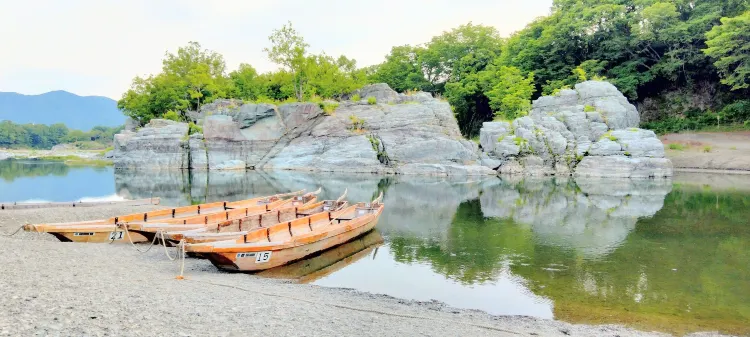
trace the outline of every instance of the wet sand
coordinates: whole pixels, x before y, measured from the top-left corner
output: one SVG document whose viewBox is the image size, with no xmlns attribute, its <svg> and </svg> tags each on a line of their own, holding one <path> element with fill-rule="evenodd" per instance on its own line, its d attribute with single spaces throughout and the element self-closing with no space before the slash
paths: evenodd
<svg viewBox="0 0 750 337">
<path fill-rule="evenodd" d="M 438 302 L 417 302 L 345 289 L 327 288 L 250 275 L 220 272 L 206 260 L 186 259 L 185 280 L 176 280 L 180 266 L 166 257 L 163 247 L 153 247 L 148 253 L 139 253 L 128 244 L 83 244 L 58 242 L 51 235 L 22 232 L 10 238 L 0 236 L 0 336 L 33 335 L 66 336 L 70 335 L 135 336 L 167 335 L 180 336 L 342 336 L 530 336 L 660 336 L 664 334 L 635 331 L 625 327 L 609 325 L 595 326 L 570 324 L 558 321 L 515 316 L 493 316 L 480 311 L 455 309 Z M 0 212 L 0 232 L 9 233 L 27 221 L 32 223 L 89 220 L 154 209 L 159 206 L 105 206 L 60 210 L 17 210 Z"/>
<path fill-rule="evenodd" d="M 674 168 L 678 171 L 750 174 L 750 132 L 745 131 L 737 132 L 691 132 L 665 135 L 659 138 L 665 143 L 666 156 L 673 161 Z M 669 148 L 669 144 L 678 144 L 684 148 L 678 150 Z"/>
</svg>

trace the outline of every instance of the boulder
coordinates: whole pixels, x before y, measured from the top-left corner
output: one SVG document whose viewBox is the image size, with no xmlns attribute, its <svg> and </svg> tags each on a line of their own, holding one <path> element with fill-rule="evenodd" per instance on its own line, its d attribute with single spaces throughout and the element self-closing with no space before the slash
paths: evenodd
<svg viewBox="0 0 750 337">
<path fill-rule="evenodd" d="M 612 84 L 606 82 L 589 81 L 576 85 L 574 89 L 561 90 L 556 96 L 544 96 L 533 102 L 532 109 L 527 116 L 520 117 L 511 122 L 485 122 L 480 132 L 480 142 L 482 149 L 487 158 L 482 161 L 495 160 L 503 163 L 497 170 L 503 174 L 539 175 L 570 175 L 576 171 L 582 159 L 586 162 L 582 171 L 588 176 L 606 176 L 607 170 L 596 170 L 587 166 L 594 162 L 606 163 L 612 166 L 612 176 L 661 176 L 672 172 L 664 168 L 670 161 L 664 158 L 664 146 L 652 131 L 637 129 L 639 118 L 637 110 Z M 602 158 L 617 156 L 616 160 L 586 160 L 587 156 Z M 648 158 L 661 160 L 635 160 L 640 158 Z"/>
<path fill-rule="evenodd" d="M 124 130 L 129 131 L 135 132 L 139 126 L 140 126 L 138 122 L 133 119 L 129 117 L 125 120 L 124 129 Z"/>
<path fill-rule="evenodd" d="M 188 124 L 160 119 L 155 119 L 136 132 L 126 131 L 115 135 L 113 161 L 115 169 L 182 169 L 189 168 L 188 134 Z"/>
<path fill-rule="evenodd" d="M 263 169 L 298 169 L 314 171 L 341 171 L 441 175 L 463 175 L 490 174 L 491 171 L 480 165 L 476 145 L 463 139 L 448 104 L 430 97 L 423 97 L 425 103 L 388 105 L 382 104 L 371 105 L 344 101 L 331 116 L 323 116 L 317 107 L 310 105 L 296 105 L 296 113 L 287 113 L 283 104 L 279 109 L 282 116 L 293 116 L 303 121 L 287 124 L 295 126 L 291 141 L 277 152 L 269 155 L 270 159 L 263 165 Z"/>
<path fill-rule="evenodd" d="M 368 85 L 359 90 L 358 92 L 361 98 L 361 100 L 366 102 L 369 97 L 374 97 L 378 103 L 392 103 L 397 102 L 400 98 L 398 93 L 392 89 L 385 83 L 379 83 L 375 84 Z"/>
</svg>

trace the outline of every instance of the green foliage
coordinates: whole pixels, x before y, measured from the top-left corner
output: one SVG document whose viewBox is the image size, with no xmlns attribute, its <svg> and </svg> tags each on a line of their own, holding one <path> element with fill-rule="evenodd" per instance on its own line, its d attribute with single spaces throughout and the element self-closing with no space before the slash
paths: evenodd
<svg viewBox="0 0 750 337">
<path fill-rule="evenodd" d="M 584 108 L 584 112 L 596 112 L 596 108 L 592 107 L 594 106 L 589 105 L 585 105 Z"/>
<path fill-rule="evenodd" d="M 706 35 L 708 48 L 704 49 L 705 54 L 715 60 L 714 64 L 718 70 L 722 78 L 721 83 L 728 85 L 733 90 L 746 89 L 750 87 L 750 43 L 750 11 L 747 11 L 738 16 L 730 18 L 725 17 L 721 18 L 721 24 L 713 27 Z"/>
<path fill-rule="evenodd" d="M 217 98 L 227 97 L 227 92 L 231 87 L 225 75 L 225 63 L 223 57 L 216 52 L 201 49 L 200 43 L 191 42 L 186 46 L 178 48 L 177 54 L 167 53 L 162 62 L 162 72 L 147 78 L 136 77 L 133 81 L 131 87 L 118 102 L 118 106 L 125 114 L 143 125 L 153 118 L 163 117 L 169 110 L 181 113 L 190 110 L 199 110 L 202 104 L 209 103 Z"/>
<path fill-rule="evenodd" d="M 704 146 L 703 148 L 703 152 L 708 153 L 712 151 L 712 146 Z"/>
<path fill-rule="evenodd" d="M 361 98 L 359 94 L 354 94 L 351 98 L 352 101 L 354 102 L 358 102 L 362 99 Z"/>
<path fill-rule="evenodd" d="M 164 119 L 175 121 L 180 121 L 181 119 L 180 114 L 173 110 L 170 110 L 166 112 L 162 117 Z"/>
<path fill-rule="evenodd" d="M 518 68 L 512 67 L 490 65 L 488 68 L 478 73 L 482 81 L 490 91 L 484 91 L 489 100 L 489 105 L 493 110 L 496 119 L 500 119 L 509 120 L 526 115 L 531 108 L 531 97 L 534 91 L 534 77 L 532 72 L 525 77 Z"/>
<path fill-rule="evenodd" d="M 319 105 L 322 110 L 323 110 L 324 114 L 328 116 L 333 115 L 335 111 L 338 107 L 340 103 L 332 102 L 320 102 Z"/>
<path fill-rule="evenodd" d="M 9 121 L 2 121 L 0 124 L 0 148 L 22 148 L 49 149 L 56 145 L 66 143 L 76 143 L 78 148 L 103 148 L 112 142 L 114 135 L 123 129 L 121 127 L 112 127 L 96 126 L 90 131 L 73 130 L 69 129 L 63 124 L 54 124 L 49 126 L 41 124 L 16 124 Z"/>
<path fill-rule="evenodd" d="M 367 97 L 367 102 L 369 105 L 373 105 L 377 103 L 377 101 L 375 97 L 371 96 L 369 97 Z"/>
<path fill-rule="evenodd" d="M 188 135 L 197 134 L 202 134 L 203 132 L 203 131 L 202 127 L 192 122 L 191 122 L 187 125 L 189 126 L 188 131 Z"/>
<path fill-rule="evenodd" d="M 187 46 L 179 48 L 176 54 L 167 53 L 163 61 L 162 72 L 144 78 L 136 77 L 128 91 L 124 93 L 118 104 L 123 113 L 144 125 L 154 118 L 165 118 L 174 119 L 174 114 L 164 117 L 170 110 L 183 117 L 186 111 L 198 111 L 203 104 L 209 103 L 218 98 L 235 98 L 250 102 L 275 103 L 289 101 L 304 101 L 316 97 L 327 99 L 341 96 L 363 86 L 367 81 L 366 70 L 357 68 L 355 60 L 341 56 L 336 58 L 325 54 L 314 55 L 308 52 L 309 46 L 290 23 L 274 31 L 269 38 L 271 46 L 265 49 L 270 59 L 282 68 L 277 71 L 259 74 L 251 65 L 242 63 L 238 69 L 226 74 L 224 58 L 219 54 L 208 50 L 203 50 L 197 42 L 190 42 Z"/>
<path fill-rule="evenodd" d="M 362 119 L 354 115 L 350 115 L 349 118 L 351 122 L 350 129 L 351 131 L 356 132 L 358 133 L 363 131 L 365 127 L 365 121 Z"/>
<path fill-rule="evenodd" d="M 670 150 L 683 151 L 687 148 L 687 146 L 683 144 L 679 143 L 671 143 L 667 146 Z"/>
</svg>

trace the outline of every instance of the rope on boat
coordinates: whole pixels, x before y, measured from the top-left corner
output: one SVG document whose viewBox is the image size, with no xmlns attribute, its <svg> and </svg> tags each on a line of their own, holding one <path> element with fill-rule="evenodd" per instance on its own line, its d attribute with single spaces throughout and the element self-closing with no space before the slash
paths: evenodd
<svg viewBox="0 0 750 337">
<path fill-rule="evenodd" d="M 448 319 L 434 318 L 430 317 L 396 313 L 371 309 L 367 309 L 332 303 L 323 303 L 316 301 L 296 297 L 277 294 L 269 293 L 237 286 L 200 280 L 191 280 L 194 282 L 202 283 L 211 285 L 224 287 L 253 293 L 271 297 L 278 297 L 303 302 L 315 305 L 327 305 L 342 309 L 378 314 L 388 316 L 406 318 L 417 319 L 431 321 L 441 321 L 447 323 L 464 325 L 483 329 L 496 331 L 519 335 L 525 335 L 519 332 L 500 328 L 492 326 L 472 323 L 463 321 Z"/>
<path fill-rule="evenodd" d="M 131 236 L 130 235 L 127 225 L 123 226 L 130 243 L 136 251 L 140 252 L 141 253 L 145 253 L 151 250 L 151 248 L 155 245 L 157 237 L 155 236 L 151 243 L 151 244 L 146 250 L 142 251 L 137 247 L 133 241 Z"/>
<path fill-rule="evenodd" d="M 181 239 L 177 246 L 178 250 L 178 254 L 173 257 L 169 254 L 167 249 L 166 242 L 163 230 L 159 230 L 158 234 L 161 236 L 161 241 L 164 248 L 165 254 L 171 261 L 175 261 L 180 258 L 181 262 L 180 273 L 175 279 L 184 280 L 185 254 L 185 243 L 184 239 Z"/>
<path fill-rule="evenodd" d="M 181 257 L 181 263 L 180 274 L 176 278 L 181 280 L 184 279 L 185 255 L 185 240 L 180 240 L 178 247 L 180 255 L 178 255 L 173 258 L 168 252 L 164 235 L 164 231 L 160 230 L 154 237 L 151 243 L 147 249 L 142 251 L 136 246 L 131 237 L 128 230 L 127 225 L 123 226 L 129 241 L 133 247 L 137 251 L 141 253 L 145 253 L 147 252 L 156 245 L 156 240 L 161 236 L 162 245 L 164 246 L 165 254 L 171 261 L 174 261 Z"/>
<path fill-rule="evenodd" d="M 9 237 L 13 236 L 21 231 L 21 229 L 23 229 L 25 225 L 21 225 L 13 232 L 9 234 L 4 233 L 0 232 L 0 236 Z"/>
<path fill-rule="evenodd" d="M 168 252 L 167 246 L 166 245 L 166 241 L 164 236 L 164 232 L 163 230 L 159 230 L 158 235 L 155 235 L 155 239 L 157 236 L 161 236 L 161 242 L 164 248 L 165 254 L 171 261 L 175 261 L 180 256 L 176 255 L 174 256 L 176 257 L 172 257 Z"/>
</svg>

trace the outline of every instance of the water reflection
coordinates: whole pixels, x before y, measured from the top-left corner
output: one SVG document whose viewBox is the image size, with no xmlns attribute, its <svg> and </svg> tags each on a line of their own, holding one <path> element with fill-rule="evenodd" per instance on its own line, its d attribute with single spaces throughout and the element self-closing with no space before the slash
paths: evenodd
<svg viewBox="0 0 750 337">
<path fill-rule="evenodd" d="M 181 205 L 207 201 L 234 200 L 292 190 L 323 188 L 322 198 L 336 198 L 348 187 L 350 201 L 369 200 L 383 191 L 386 208 L 377 227 L 385 242 L 376 249 L 368 245 L 372 236 L 279 271 L 290 277 L 320 285 L 352 288 L 409 299 L 438 300 L 457 307 L 479 309 L 496 314 L 515 314 L 562 319 L 574 322 L 621 323 L 645 329 L 681 333 L 700 330 L 717 330 L 736 334 L 749 333 L 750 305 L 750 255 L 750 189 L 735 188 L 750 185 L 750 177 L 727 179 L 703 176 L 678 176 L 675 180 L 514 179 L 493 177 L 456 179 L 432 177 L 388 176 L 286 172 L 199 172 L 179 171 L 152 173 L 114 171 L 115 191 L 126 198 L 160 197 L 165 205 Z"/>
<path fill-rule="evenodd" d="M 19 201 L 67 201 L 78 200 L 84 197 L 95 197 L 110 196 L 114 194 L 114 185 L 112 179 L 113 171 L 111 167 L 70 166 L 58 161 L 26 160 L 18 160 L 9 159 L 0 161 L 0 202 Z"/>
</svg>

